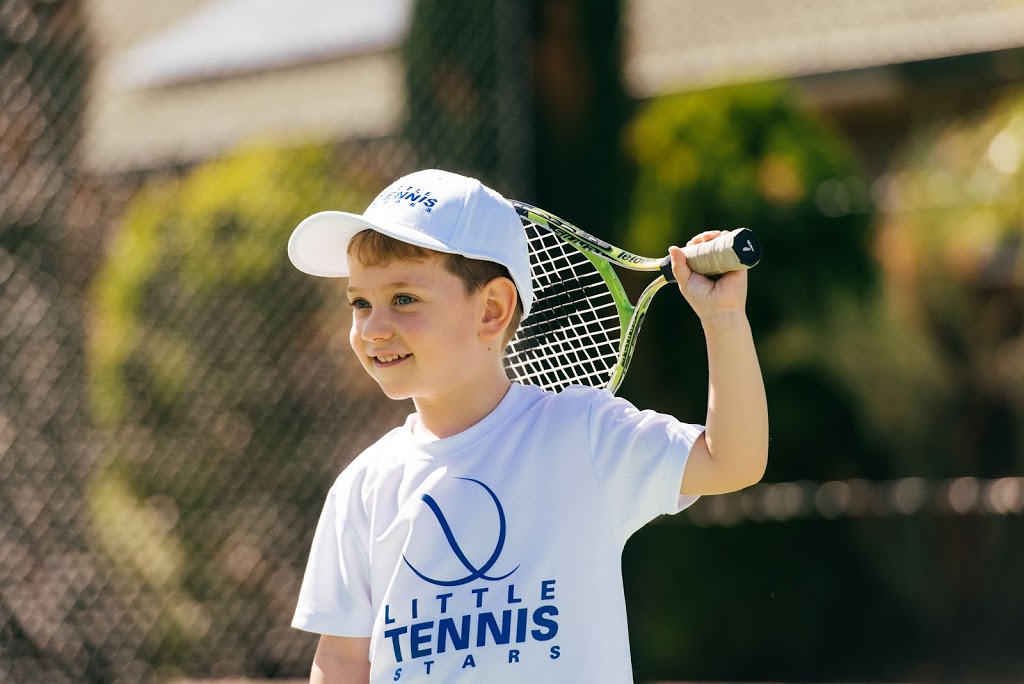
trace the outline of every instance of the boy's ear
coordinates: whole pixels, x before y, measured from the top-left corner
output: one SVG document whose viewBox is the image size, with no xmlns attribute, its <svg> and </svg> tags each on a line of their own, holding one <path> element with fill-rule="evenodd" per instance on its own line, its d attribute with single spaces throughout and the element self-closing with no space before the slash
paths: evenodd
<svg viewBox="0 0 1024 684">
<path fill-rule="evenodd" d="M 480 323 L 480 335 L 482 339 L 489 342 L 502 337 L 514 314 L 517 300 L 517 291 L 512 281 L 504 277 L 497 277 L 485 284 L 480 291 L 483 307 Z"/>
</svg>

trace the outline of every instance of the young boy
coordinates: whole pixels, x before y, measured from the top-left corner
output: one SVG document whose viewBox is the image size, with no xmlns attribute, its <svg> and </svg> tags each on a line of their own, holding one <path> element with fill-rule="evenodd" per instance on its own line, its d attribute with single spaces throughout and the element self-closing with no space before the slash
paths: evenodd
<svg viewBox="0 0 1024 684">
<path fill-rule="evenodd" d="M 768 437 L 766 400 L 754 346 L 744 310 L 747 276 L 742 270 L 713 281 L 689 272 L 681 249 L 669 250 L 680 290 L 702 321 L 707 342 L 710 384 L 706 429 L 631 405 L 603 390 L 575 386 L 557 394 L 510 382 L 502 368 L 502 352 L 533 300 L 526 236 L 514 208 L 498 194 L 473 179 L 433 169 L 405 176 L 383 191 L 362 215 L 324 211 L 302 221 L 290 239 L 289 256 L 298 269 L 317 276 L 347 277 L 352 314 L 351 345 L 363 366 L 391 399 L 412 398 L 416 413 L 356 458 L 332 486 L 317 529 L 292 626 L 321 634 L 310 682 L 628 682 L 632 680 L 620 555 L 628 536 L 659 514 L 678 512 L 700 495 L 735 491 L 759 481 L 765 469 Z M 712 231 L 693 238 L 698 242 L 718 235 Z"/>
</svg>

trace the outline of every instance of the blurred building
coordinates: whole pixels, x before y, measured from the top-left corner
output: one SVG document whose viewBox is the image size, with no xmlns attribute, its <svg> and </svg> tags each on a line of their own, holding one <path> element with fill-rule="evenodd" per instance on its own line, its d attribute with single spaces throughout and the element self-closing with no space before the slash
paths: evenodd
<svg viewBox="0 0 1024 684">
<path fill-rule="evenodd" d="M 168 0 L 155 6 L 122 0 L 87 0 L 86 5 L 98 53 L 85 148 L 88 165 L 100 171 L 135 169 L 198 160 L 255 137 L 337 140 L 386 136 L 397 129 L 403 115 L 405 90 L 399 48 L 410 24 L 414 0 L 291 0 Z M 998 84 L 1024 80 L 1024 3 L 1017 0 L 840 0 L 824 3 L 811 0 L 717 0 L 624 0 L 626 87 L 638 97 L 768 79 L 795 79 L 810 100 L 846 131 L 872 168 L 881 164 L 887 151 L 920 112 L 967 107 Z"/>
<path fill-rule="evenodd" d="M 397 50 L 408 28 L 412 0 L 296 0 L 287 3 L 265 0 L 170 0 L 157 7 L 123 0 L 87 0 L 88 14 L 99 49 L 85 150 L 88 165 L 98 171 L 120 171 L 202 159 L 254 138 L 333 140 L 382 136 L 395 130 L 403 110 L 402 68 Z"/>
</svg>

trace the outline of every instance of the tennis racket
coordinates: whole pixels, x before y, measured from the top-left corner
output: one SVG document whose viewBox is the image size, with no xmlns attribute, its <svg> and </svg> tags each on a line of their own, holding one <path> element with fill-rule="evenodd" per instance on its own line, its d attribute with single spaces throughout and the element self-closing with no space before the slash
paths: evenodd
<svg viewBox="0 0 1024 684">
<path fill-rule="evenodd" d="M 519 201 L 512 201 L 528 235 L 535 302 L 505 351 L 504 364 L 510 378 L 521 383 L 537 385 L 548 391 L 559 391 L 572 384 L 583 384 L 617 391 L 628 369 L 637 335 L 654 295 L 665 285 L 674 281 L 670 258 L 645 258 L 618 248 L 541 209 Z M 761 259 L 761 246 L 751 229 L 742 228 L 724 233 L 713 240 L 683 248 L 690 270 L 709 276 L 752 267 Z M 662 273 L 641 293 L 635 305 L 631 303 L 612 265 L 634 270 Z"/>
</svg>

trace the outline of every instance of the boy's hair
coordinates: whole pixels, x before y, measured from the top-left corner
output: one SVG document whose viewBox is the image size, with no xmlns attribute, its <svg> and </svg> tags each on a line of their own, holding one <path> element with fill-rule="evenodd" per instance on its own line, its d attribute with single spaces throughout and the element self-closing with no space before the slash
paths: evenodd
<svg viewBox="0 0 1024 684">
<path fill-rule="evenodd" d="M 407 259 L 420 260 L 435 255 L 441 258 L 442 263 L 447 271 L 462 281 L 467 294 L 475 292 L 495 278 L 502 277 L 512 280 L 508 268 L 495 262 L 467 257 L 462 255 L 437 251 L 411 244 L 373 230 L 367 229 L 356 234 L 349 243 L 347 251 L 349 256 L 354 256 L 363 264 L 369 266 L 383 266 L 395 260 Z M 522 303 L 517 293 L 516 308 L 503 336 L 502 345 L 506 347 L 518 329 L 522 316 Z"/>
</svg>

